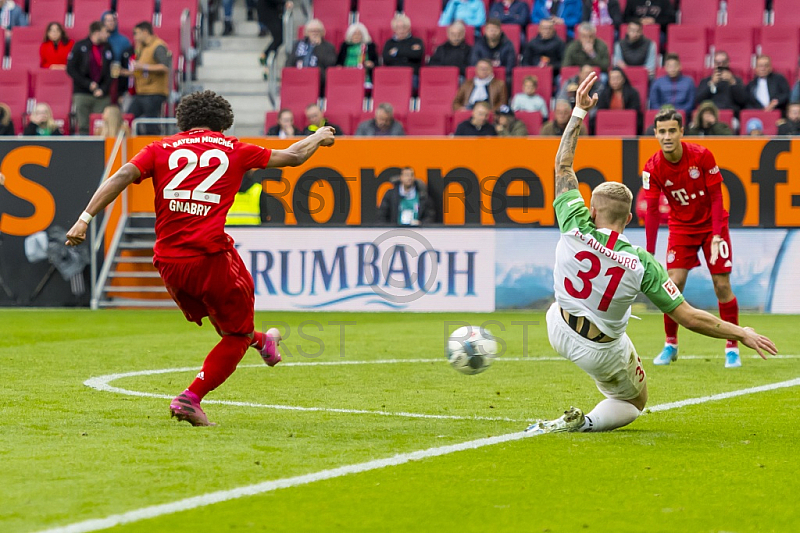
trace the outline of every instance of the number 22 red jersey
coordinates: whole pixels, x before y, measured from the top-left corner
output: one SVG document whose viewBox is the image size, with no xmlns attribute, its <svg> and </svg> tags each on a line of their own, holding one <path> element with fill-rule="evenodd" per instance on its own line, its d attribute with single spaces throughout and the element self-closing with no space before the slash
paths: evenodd
<svg viewBox="0 0 800 533">
<path fill-rule="evenodd" d="M 681 160 L 675 164 L 667 161 L 661 150 L 655 153 L 645 165 L 642 176 L 646 197 L 658 198 L 663 191 L 670 204 L 669 225 L 670 233 L 694 233 L 712 230 L 711 198 L 709 192 L 709 186 L 722 182 L 722 177 L 712 153 L 704 147 L 691 143 L 681 142 L 683 153 Z"/>
<path fill-rule="evenodd" d="M 156 240 L 154 254 L 155 258 L 180 258 L 214 253 L 232 248 L 234 242 L 224 231 L 225 220 L 246 171 L 256 168 L 265 168 L 271 156 L 271 150 L 241 142 L 233 137 L 226 137 L 221 133 L 203 129 L 196 129 L 177 134 L 152 143 L 141 150 L 130 162 L 142 172 L 136 183 L 152 177 L 155 192 Z"/>
</svg>

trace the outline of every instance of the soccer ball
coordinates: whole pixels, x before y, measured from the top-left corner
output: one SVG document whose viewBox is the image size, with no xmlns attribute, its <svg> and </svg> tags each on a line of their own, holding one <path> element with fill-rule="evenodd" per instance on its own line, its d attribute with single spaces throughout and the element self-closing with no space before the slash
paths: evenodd
<svg viewBox="0 0 800 533">
<path fill-rule="evenodd" d="M 473 375 L 485 371 L 492 363 L 497 354 L 497 343 L 489 331 L 477 326 L 464 326 L 454 331 L 448 340 L 447 351 L 447 358 L 453 368 L 462 374 Z"/>
</svg>

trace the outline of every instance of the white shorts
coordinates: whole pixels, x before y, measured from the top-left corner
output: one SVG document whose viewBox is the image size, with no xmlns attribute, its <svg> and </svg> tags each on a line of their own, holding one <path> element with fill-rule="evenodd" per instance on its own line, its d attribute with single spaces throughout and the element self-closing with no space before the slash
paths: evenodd
<svg viewBox="0 0 800 533">
<path fill-rule="evenodd" d="M 549 340 L 552 347 L 560 355 L 576 364 L 594 379 L 600 392 L 608 398 L 623 400 L 628 400 L 638 397 L 646 383 L 646 376 L 640 359 L 630 339 L 626 334 L 612 342 L 604 343 L 592 342 L 571 329 L 561 315 L 560 307 L 555 302 L 549 309 L 546 315 Z"/>
</svg>

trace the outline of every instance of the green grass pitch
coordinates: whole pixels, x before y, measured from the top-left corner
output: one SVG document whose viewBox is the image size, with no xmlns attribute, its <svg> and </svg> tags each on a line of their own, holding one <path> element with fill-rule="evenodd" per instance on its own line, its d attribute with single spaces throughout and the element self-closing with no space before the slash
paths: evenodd
<svg viewBox="0 0 800 533">
<path fill-rule="evenodd" d="M 265 366 L 251 349 L 231 379 L 206 399 L 320 409 L 307 411 L 208 403 L 205 410 L 218 427 L 197 429 L 168 418 L 168 399 L 94 390 L 83 383 L 93 377 L 146 370 L 198 368 L 216 338 L 212 328 L 186 323 L 179 311 L 2 310 L 0 320 L 0 531 L 6 533 L 40 531 L 211 493 L 519 431 L 534 417 L 551 418 L 573 404 L 588 412 L 601 397 L 591 380 L 572 364 L 552 359 L 542 312 L 485 314 L 257 313 L 257 327 L 265 329 L 282 320 L 292 328 L 284 361 L 296 363 L 427 359 L 431 361 L 368 364 Z M 800 387 L 787 387 L 647 414 L 626 428 L 605 434 L 566 434 L 537 436 L 285 488 L 117 526 L 120 532 L 324 531 L 547 532 L 799 532 Z M 651 406 L 800 378 L 798 317 L 744 314 L 741 321 L 772 337 L 785 357 L 762 361 L 745 348 L 742 369 L 723 369 L 723 343 L 681 330 L 681 360 L 666 368 L 651 365 L 663 339 L 661 315 L 646 314 L 628 328 L 647 369 Z M 475 376 L 459 375 L 443 361 L 444 335 L 463 323 L 482 324 L 486 319 L 499 322 L 488 327 L 507 342 L 506 353 L 485 373 Z M 170 398 L 187 387 L 196 369 L 117 378 L 110 386 Z M 297 327 L 307 320 L 302 330 L 325 344 L 298 336 Z M 347 321 L 342 353 L 338 321 Z M 527 327 L 527 347 L 520 321 L 540 321 Z M 445 418 L 400 416 L 396 413 L 439 415 Z"/>
</svg>

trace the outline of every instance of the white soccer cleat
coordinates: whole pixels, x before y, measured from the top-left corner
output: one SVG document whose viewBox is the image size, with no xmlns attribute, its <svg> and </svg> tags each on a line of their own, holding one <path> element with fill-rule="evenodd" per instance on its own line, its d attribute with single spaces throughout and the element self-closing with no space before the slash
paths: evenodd
<svg viewBox="0 0 800 533">
<path fill-rule="evenodd" d="M 579 408 L 571 407 L 560 417 L 551 421 L 539 421 L 529 426 L 525 431 L 526 434 L 531 436 L 549 433 L 566 432 L 578 432 L 584 424 L 585 418 L 583 413 Z"/>
<path fill-rule="evenodd" d="M 726 361 L 725 364 L 725 368 L 737 368 L 742 366 L 741 358 L 739 352 L 738 348 L 731 348 L 726 350 L 725 357 Z"/>
</svg>

